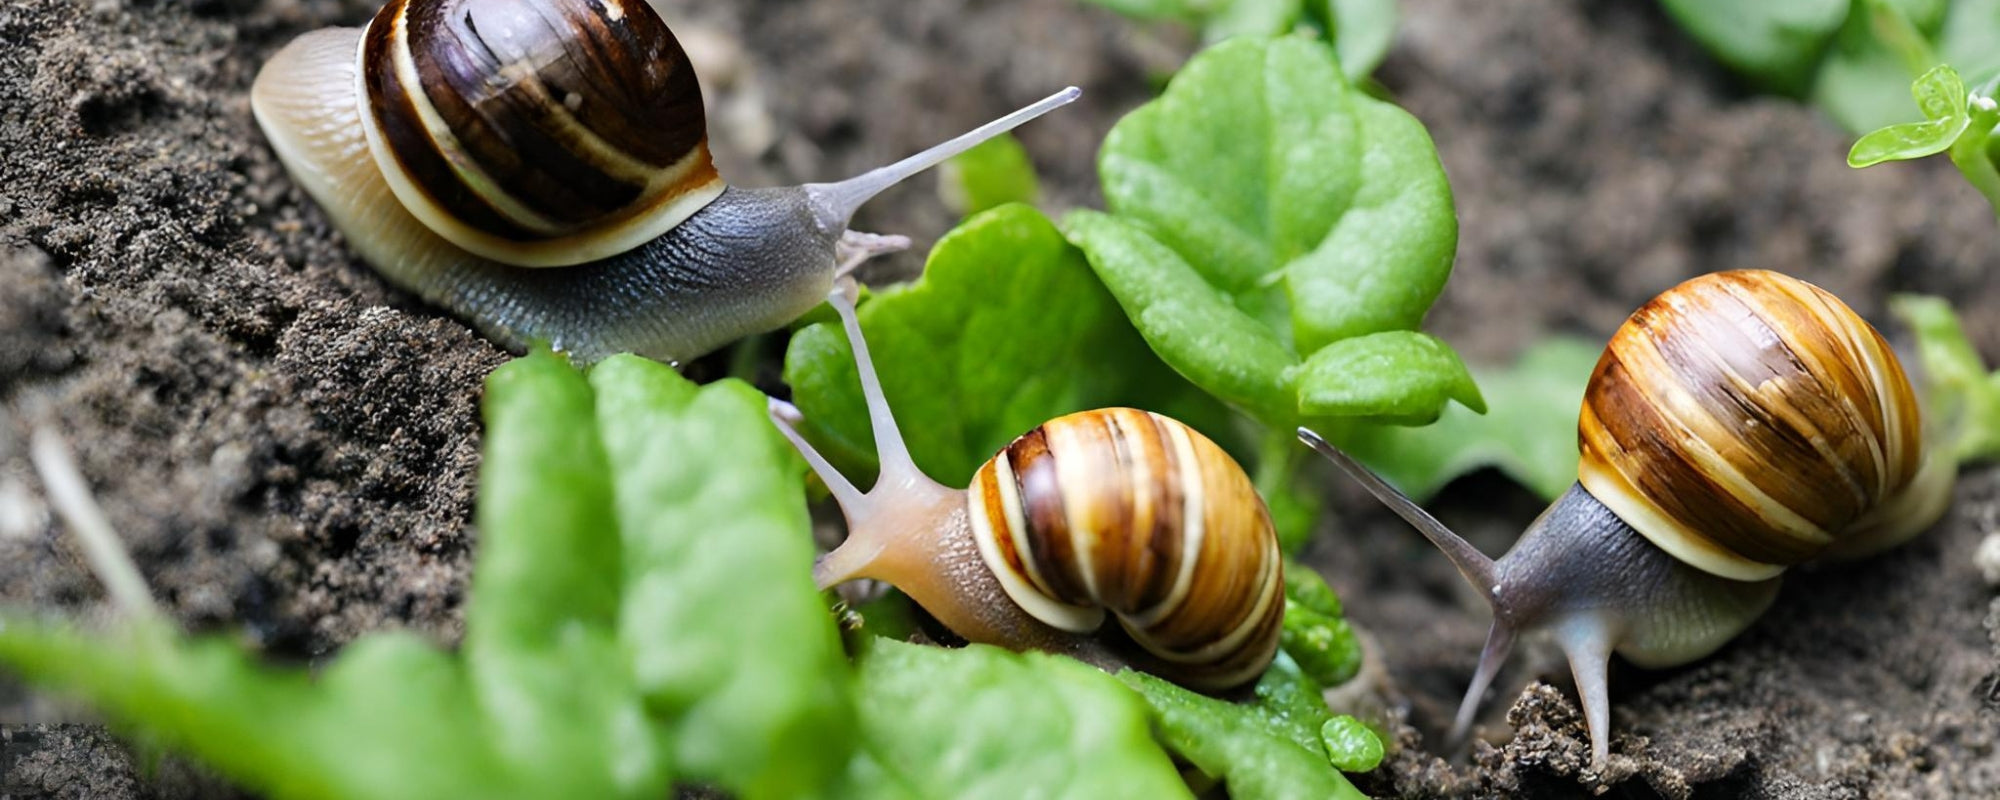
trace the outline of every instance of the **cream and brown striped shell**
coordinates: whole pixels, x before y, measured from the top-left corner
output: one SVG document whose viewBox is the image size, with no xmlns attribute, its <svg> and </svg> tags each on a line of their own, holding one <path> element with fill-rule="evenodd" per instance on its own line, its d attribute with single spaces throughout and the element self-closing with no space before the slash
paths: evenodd
<svg viewBox="0 0 2000 800">
<path fill-rule="evenodd" d="M 653 240 L 714 200 L 725 188 L 710 160 L 700 88 L 687 56 L 665 24 L 644 0 L 391 0 L 371 22 L 360 44 L 359 99 L 370 150 L 399 201 L 435 233 L 474 254 L 516 266 L 561 266 L 602 259 Z"/>
<path fill-rule="evenodd" d="M 1579 423 L 1580 483 L 1624 521 L 1681 561 L 1727 579 L 1762 580 L 1859 536 L 1879 537 L 1885 547 L 1928 525 L 1936 513 L 1904 513 L 1908 488 L 1940 483 L 1914 480 L 1928 460 L 1916 396 L 1897 358 L 1880 335 L 1835 296 L 1805 282 L 1768 271 L 1731 271 L 1701 276 L 1672 288 L 1636 311 L 1616 333 L 1594 370 Z"/>
<path fill-rule="evenodd" d="M 1110 610 L 1133 640 L 1161 662 L 1156 669 L 1194 688 L 1219 689 L 1241 685 L 1261 674 L 1276 652 L 1284 607 L 1282 559 L 1268 511 L 1240 466 L 1211 440 L 1175 420 L 1145 411 L 1116 408 L 1081 412 L 1054 419 L 1015 440 L 977 471 L 968 494 L 974 538 L 985 563 L 1017 606 L 1051 627 L 1080 634 L 1096 631 Z"/>
</svg>

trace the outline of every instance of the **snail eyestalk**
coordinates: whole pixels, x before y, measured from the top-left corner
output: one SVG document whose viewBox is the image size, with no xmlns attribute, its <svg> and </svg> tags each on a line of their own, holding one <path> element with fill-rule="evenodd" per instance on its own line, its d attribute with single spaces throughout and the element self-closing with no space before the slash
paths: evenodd
<svg viewBox="0 0 2000 800">
<path fill-rule="evenodd" d="M 876 483 L 864 492 L 855 487 L 803 438 L 794 425 L 802 417 L 794 406 L 773 399 L 769 409 L 774 422 L 833 493 L 848 522 L 849 538 L 814 564 L 814 579 L 821 590 L 854 578 L 872 577 L 886 580 L 903 573 L 902 560 L 923 560 L 936 548 L 934 531 L 956 511 L 962 515 L 965 491 L 948 488 L 931 479 L 914 463 L 886 400 L 859 325 L 854 302 L 859 289 L 851 278 L 841 277 L 827 298 L 840 316 L 853 352 L 875 439 L 880 469 Z"/>
<path fill-rule="evenodd" d="M 1510 654 L 1515 635 L 1515 630 L 1497 617 L 1490 629 L 1473 678 L 1461 703 L 1455 718 L 1453 726 L 1447 738 L 1451 744 L 1464 741 L 1483 695 Z"/>
<path fill-rule="evenodd" d="M 1081 95 L 1081 89 L 1072 86 L 1000 118 L 897 162 L 836 183 L 806 184 L 805 189 L 814 202 L 815 210 L 822 224 L 831 230 L 843 229 L 859 207 L 888 187 L 964 152 L 990 139 L 1075 100 Z"/>
<path fill-rule="evenodd" d="M 1424 535 L 1450 559 L 1462 575 L 1491 602 L 1496 589 L 1496 573 L 1495 562 L 1450 530 L 1401 492 L 1388 484 L 1354 459 L 1331 445 L 1311 429 L 1302 427 L 1297 430 L 1301 440 L 1330 460 L 1370 491 L 1377 498 Z"/>
<path fill-rule="evenodd" d="M 1456 715 L 1448 740 L 1455 743 L 1464 740 L 1480 700 L 1510 653 L 1517 630 L 1503 612 L 1499 596 L 1496 562 L 1482 553 L 1384 480 L 1308 428 L 1300 427 L 1297 432 L 1301 440 L 1330 460 L 1367 489 L 1378 499 L 1423 534 L 1448 557 L 1462 575 L 1494 610 L 1494 619 L 1473 678 Z"/>
</svg>

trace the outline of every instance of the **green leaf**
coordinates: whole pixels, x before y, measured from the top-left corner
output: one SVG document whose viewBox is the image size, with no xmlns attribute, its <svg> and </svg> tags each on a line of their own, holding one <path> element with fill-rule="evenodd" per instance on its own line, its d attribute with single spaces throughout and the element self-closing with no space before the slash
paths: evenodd
<svg viewBox="0 0 2000 800">
<path fill-rule="evenodd" d="M 1111 676 L 1069 659 L 1036 653 L 1018 654 L 983 645 L 946 649 L 874 639 L 860 659 L 859 700 L 865 764 L 849 777 L 853 795 L 859 797 L 905 796 L 915 798 L 1166 798 L 1191 796 L 1170 761 L 1150 735 L 1146 706 Z"/>
<path fill-rule="evenodd" d="M 1943 298 L 1914 295 L 1897 295 L 1891 299 L 1891 310 L 1916 335 L 1929 433 L 1948 446 L 1960 462 L 2000 459 L 2000 373 L 1990 373 L 1965 334 L 1956 314 Z"/>
<path fill-rule="evenodd" d="M 1396 0 L 1214 0 L 1202 3 L 1185 0 L 1086 0 L 1137 19 L 1178 21 L 1200 28 L 1204 42 L 1213 43 L 1237 36 L 1273 36 L 1299 31 L 1314 33 L 1322 29 L 1333 43 L 1345 73 L 1351 80 L 1367 76 L 1379 65 L 1392 44 L 1397 20 Z"/>
<path fill-rule="evenodd" d="M 1303 16 L 1305 0 L 1222 0 L 1207 16 L 1202 26 L 1204 42 L 1212 43 L 1238 36 L 1270 36 L 1290 32 Z"/>
<path fill-rule="evenodd" d="M 1358 640 L 1344 619 L 1339 598 L 1317 573 L 1297 563 L 1287 562 L 1284 572 L 1287 602 L 1281 632 L 1281 648 L 1298 666 L 1303 673 L 1321 686 L 1336 686 L 1352 678 L 1360 668 L 1362 656 Z"/>
<path fill-rule="evenodd" d="M 1085 0 L 1092 4 L 1104 7 L 1121 14 L 1138 19 L 1194 21 L 1197 17 L 1197 12 L 1190 4 L 1191 0 Z"/>
<path fill-rule="evenodd" d="M 596 436 L 591 391 L 583 376 L 562 359 L 544 352 L 505 364 L 490 376 L 483 409 L 489 427 L 476 519 L 482 536 L 468 604 L 464 654 L 471 683 L 501 755 L 524 775 L 570 781 L 571 789 L 598 796 L 657 796 L 667 789 L 662 757 L 649 737 L 633 735 L 648 729 L 645 711 L 616 639 L 619 604 L 617 576 L 620 564 L 619 528 L 612 512 L 611 470 Z"/>
<path fill-rule="evenodd" d="M 1321 736 L 1335 767 L 1345 772 L 1365 772 L 1375 769 L 1380 763 L 1384 754 L 1384 746 L 1379 737 L 1355 717 L 1340 714 L 1322 725 Z"/>
<path fill-rule="evenodd" d="M 1892 125 L 1862 136 L 1847 155 L 1850 167 L 1860 168 L 1891 160 L 1905 160 L 1929 156 L 1949 149 L 1971 124 L 1967 89 L 1957 72 L 1949 65 L 1940 65 L 1928 71 L 1912 85 L 1911 91 L 1927 122 Z"/>
<path fill-rule="evenodd" d="M 1357 80 L 1372 73 L 1385 57 L 1393 42 L 1398 15 L 1395 0 L 1323 0 L 1322 7 L 1344 72 L 1352 80 Z"/>
<path fill-rule="evenodd" d="M 0 659 L 37 685 L 74 692 L 88 699 L 124 730 L 140 731 L 174 749 L 193 754 L 248 787 L 276 798 L 318 800 L 345 798 L 520 797 L 557 789 L 555 782 L 523 774 L 492 750 L 469 683 L 453 658 L 406 634 L 378 634 L 351 643 L 315 682 L 302 671 L 265 668 L 237 646 L 213 638 L 186 640 L 161 627 L 128 628 L 95 635 L 21 619 L 0 623 Z M 592 782 L 584 777 L 572 789 L 587 792 Z"/>
<path fill-rule="evenodd" d="M 1260 443 L 1252 479 L 1258 495 L 1264 498 L 1283 551 L 1294 554 L 1311 538 L 1324 505 L 1324 488 L 1318 481 L 1309 479 L 1309 472 L 1302 467 L 1312 462 L 1308 451 L 1298 446 L 1295 433 L 1280 429 L 1267 429 Z"/>
<path fill-rule="evenodd" d="M 1664 6 L 1683 28 L 1728 66 L 1752 76 L 1781 92 L 1798 93 L 1806 89 L 1823 50 L 1848 17 L 1851 0 L 1762 0 L 1753 3 L 1740 0 L 1661 0 Z"/>
<path fill-rule="evenodd" d="M 1344 613 L 1342 604 L 1338 596 L 1316 571 L 1288 561 L 1284 570 L 1285 593 L 1288 601 L 1314 613 L 1329 617 L 1341 617 Z"/>
<path fill-rule="evenodd" d="M 1198 694 L 1151 675 L 1126 670 L 1117 676 L 1139 693 L 1153 709 L 1158 737 L 1183 758 L 1208 776 L 1224 781 L 1233 800 L 1361 800 L 1365 797 L 1342 776 L 1329 759 L 1320 731 L 1332 717 L 1320 697 L 1318 688 L 1282 656 L 1259 682 L 1252 702 L 1239 704 Z"/>
<path fill-rule="evenodd" d="M 1940 0 L 1855 0 L 1852 13 L 1836 36 L 1820 68 L 1810 97 L 1849 131 L 1874 130 L 1908 118 L 1914 109 L 1908 99 L 1910 79 L 1937 64 L 1937 56 L 1927 36 L 1918 28 L 1917 19 L 1934 19 L 1942 9 Z"/>
<path fill-rule="evenodd" d="M 1228 413 L 1177 376 L 1151 354 L 1079 254 L 1039 211 L 1011 204 L 975 216 L 938 241 L 919 282 L 886 290 L 860 309 L 859 319 L 892 410 L 917 462 L 931 476 L 950 485 L 966 486 L 976 467 L 1017 436 L 1061 414 L 1108 406 L 1144 407 L 1182 420 L 1228 446 Z M 838 325 L 817 325 L 797 333 L 786 356 L 785 377 L 806 420 L 806 432 L 833 462 L 854 474 L 873 471 L 872 436 L 849 345 Z"/>
<path fill-rule="evenodd" d="M 1920 110 L 1928 120 L 1945 120 L 1964 117 L 1968 114 L 1968 91 L 1960 75 L 1950 65 L 1939 65 L 1932 68 L 1914 82 L 1910 90 Z"/>
<path fill-rule="evenodd" d="M 481 533 L 461 659 L 402 634 L 368 636 L 348 646 L 315 681 L 302 670 L 271 669 L 227 642 L 184 639 L 166 628 L 137 625 L 95 637 L 23 620 L 0 623 L 0 659 L 34 681 L 82 693 L 121 726 L 198 756 L 245 785 L 275 798 L 659 797 L 674 776 L 715 783 L 749 798 L 819 795 L 848 768 L 854 726 L 850 673 L 825 609 L 809 578 L 812 549 L 796 463 L 765 417 L 764 397 L 734 380 L 698 389 L 666 367 L 626 356 L 608 359 L 586 380 L 562 359 L 541 352 L 503 366 L 490 377 L 485 407 L 488 434 L 477 515 Z"/>
<path fill-rule="evenodd" d="M 1951 0 L 1938 34 L 1937 48 L 1938 60 L 1955 66 L 1970 86 L 1981 86 L 2000 74 L 2000 0 Z"/>
<path fill-rule="evenodd" d="M 814 552 L 796 458 L 768 420 L 765 397 L 744 383 L 730 380 L 698 388 L 665 365 L 622 355 L 602 362 L 591 371 L 601 438 L 614 475 L 615 506 L 624 549 L 620 638 L 651 712 L 674 723 L 668 744 L 682 770 L 752 797 L 792 797 L 815 793 L 845 768 L 852 716 L 839 637 L 809 577 Z"/>
<path fill-rule="evenodd" d="M 1368 417 L 1392 420 L 1404 424 L 1429 424 L 1444 407 L 1439 398 L 1449 398 L 1480 415 L 1487 410 L 1474 378 L 1455 352 L 1434 337 L 1411 331 L 1388 331 L 1342 339 L 1322 348 L 1306 361 L 1299 377 L 1299 415 L 1306 417 Z"/>
<path fill-rule="evenodd" d="M 1064 219 L 1068 233 L 1088 254 L 1089 262 L 1161 360 L 1211 394 L 1262 419 L 1284 419 L 1295 412 L 1291 373 L 1297 368 L 1297 357 L 1277 333 L 1237 307 L 1229 296 L 1210 287 L 1190 264 L 1142 229 L 1119 218 L 1092 211 L 1076 211 Z"/>
<path fill-rule="evenodd" d="M 1325 346 L 1353 337 L 1415 329 L 1448 275 L 1457 234 L 1450 193 L 1429 136 L 1409 114 L 1350 89 L 1326 45 L 1296 37 L 1272 40 L 1236 39 L 1211 48 L 1191 61 L 1160 98 L 1133 112 L 1111 131 L 1099 160 L 1105 195 L 1113 213 L 1077 212 L 1066 219 L 1066 229 L 1157 354 L 1195 384 L 1279 429 L 1299 422 L 1301 404 L 1318 405 L 1301 394 L 1301 365 Z M 1404 387 L 1376 386 L 1378 397 L 1397 397 L 1397 416 L 1420 418 L 1436 414 L 1451 397 L 1452 378 L 1413 372 Z M 1329 389 L 1323 381 L 1312 386 L 1315 397 Z"/>
<path fill-rule="evenodd" d="M 1955 120 L 1937 120 L 1920 123 L 1900 123 L 1868 133 L 1856 141 L 1847 157 L 1848 166 L 1855 168 L 1863 168 L 1887 161 L 1916 159 L 1943 152 L 1951 146 L 1969 123 L 1969 118 L 1961 117 Z"/>
<path fill-rule="evenodd" d="M 1573 338 L 1551 338 L 1532 346 L 1510 369 L 1481 371 L 1478 380 L 1490 410 L 1484 417 L 1461 408 L 1448 408 L 1435 424 L 1423 428 L 1383 427 L 1359 428 L 1342 438 L 1343 446 L 1420 503 L 1457 476 L 1491 465 L 1549 500 L 1566 490 L 1576 480 L 1576 424 L 1585 386 L 1603 348 L 1598 344 Z"/>
<path fill-rule="evenodd" d="M 1850 166 L 1860 168 L 1890 160 L 1913 159 L 1945 151 L 1965 179 L 2000 213 L 2000 168 L 1996 168 L 1993 133 L 2000 124 L 2000 105 L 1984 93 L 1993 91 L 1991 85 L 1984 86 L 1977 95 L 1968 92 L 1957 72 L 1949 65 L 1940 65 L 1928 71 L 1912 85 L 1912 92 L 1929 122 L 1896 124 L 1860 137 L 1847 157 Z"/>
<path fill-rule="evenodd" d="M 1035 203 L 1039 195 L 1037 176 L 1025 149 L 1012 135 L 1002 134 L 978 145 L 941 165 L 940 192 L 946 205 L 962 215 L 967 216 L 1009 203 Z"/>
</svg>

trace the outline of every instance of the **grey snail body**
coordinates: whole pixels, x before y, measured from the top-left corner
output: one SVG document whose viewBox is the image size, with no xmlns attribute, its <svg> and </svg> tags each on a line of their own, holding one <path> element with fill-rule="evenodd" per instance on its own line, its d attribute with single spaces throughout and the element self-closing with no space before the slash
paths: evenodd
<svg viewBox="0 0 2000 800">
<path fill-rule="evenodd" d="M 252 110 L 288 172 L 346 237 L 351 248 L 390 282 L 450 311 L 511 350 L 543 342 L 585 361 L 624 351 L 673 362 L 695 357 L 743 336 L 780 327 L 821 302 L 839 269 L 907 243 L 847 230 L 853 212 L 882 189 L 1075 98 L 1072 88 L 908 159 L 843 182 L 763 189 L 726 187 L 710 163 L 699 90 L 684 52 L 648 4 L 634 0 L 494 0 L 392 0 L 365 29 L 335 28 L 305 34 L 276 54 L 259 73 L 252 91 Z"/>
<path fill-rule="evenodd" d="M 1836 297 L 1810 284 L 1770 271 L 1733 271 L 1700 276 L 1669 289 L 1634 313 L 1612 338 L 1587 387 L 1579 419 L 1579 481 L 1536 520 L 1503 558 L 1491 560 L 1357 462 L 1305 428 L 1299 436 L 1355 478 L 1440 548 L 1493 609 L 1494 622 L 1454 727 L 1454 739 L 1467 729 L 1479 700 L 1522 631 L 1547 631 L 1565 652 L 1577 684 L 1596 764 L 1609 756 L 1608 661 L 1614 652 L 1641 667 L 1669 667 L 1706 657 L 1749 627 L 1774 602 L 1783 570 L 1815 558 L 1859 558 L 1896 545 L 1929 527 L 1945 510 L 1956 463 L 1926 445 L 1916 394 L 1893 351 L 1878 333 Z"/>
</svg>

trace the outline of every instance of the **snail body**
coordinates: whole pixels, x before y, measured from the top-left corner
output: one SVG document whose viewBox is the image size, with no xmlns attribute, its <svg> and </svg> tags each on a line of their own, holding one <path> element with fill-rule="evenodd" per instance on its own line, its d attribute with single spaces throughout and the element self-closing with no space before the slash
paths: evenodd
<svg viewBox="0 0 2000 800">
<path fill-rule="evenodd" d="M 1641 667 L 1670 667 L 1707 656 L 1747 628 L 1774 601 L 1783 569 L 1818 557 L 1859 558 L 1896 545 L 1929 527 L 1943 513 L 1955 474 L 1955 462 L 1926 448 L 1917 396 L 1894 353 L 1878 333 L 1836 297 L 1803 281 L 1768 271 L 1734 271 L 1699 276 L 1670 289 L 1636 311 L 1613 336 L 1586 389 L 1579 422 L 1579 480 L 1531 525 L 1504 558 L 1489 559 L 1373 474 L 1305 428 L 1299 434 L 1437 544 L 1493 607 L 1494 622 L 1453 731 L 1461 735 L 1519 632 L 1549 630 L 1565 652 L 1578 686 L 1596 763 L 1608 757 L 1608 660 L 1614 651 Z"/>
<path fill-rule="evenodd" d="M 741 336 L 781 327 L 821 301 L 839 269 L 908 242 L 848 231 L 855 209 L 886 187 L 1075 98 L 1072 88 L 903 161 L 842 182 L 762 189 L 727 187 L 710 160 L 699 86 L 684 51 L 650 5 L 640 0 L 391 0 L 365 28 L 334 28 L 304 34 L 275 55 L 260 72 L 252 89 L 252 110 L 288 172 L 346 236 L 350 246 L 390 282 L 456 314 L 512 350 L 542 341 L 586 361 L 625 350 L 670 362 L 693 358 Z"/>
<path fill-rule="evenodd" d="M 1215 443 L 1177 420 L 1128 408 L 1097 409 L 1057 417 L 1020 436 L 977 470 L 967 490 L 944 487 L 923 474 L 911 459 L 885 403 L 848 297 L 837 289 L 830 300 L 839 311 L 854 349 L 876 436 L 882 471 L 875 487 L 863 494 L 844 479 L 796 432 L 797 408 L 773 399 L 772 418 L 831 490 L 849 522 L 849 538 L 814 566 L 821 589 L 855 578 L 874 578 L 897 586 L 945 626 L 968 641 L 1069 654 L 1102 666 L 1132 665 L 1205 692 L 1244 686 L 1261 674 L 1275 656 L 1284 608 L 1282 557 L 1267 509 L 1244 471 Z M 1129 643 L 1099 635 L 1113 617 Z"/>
</svg>

